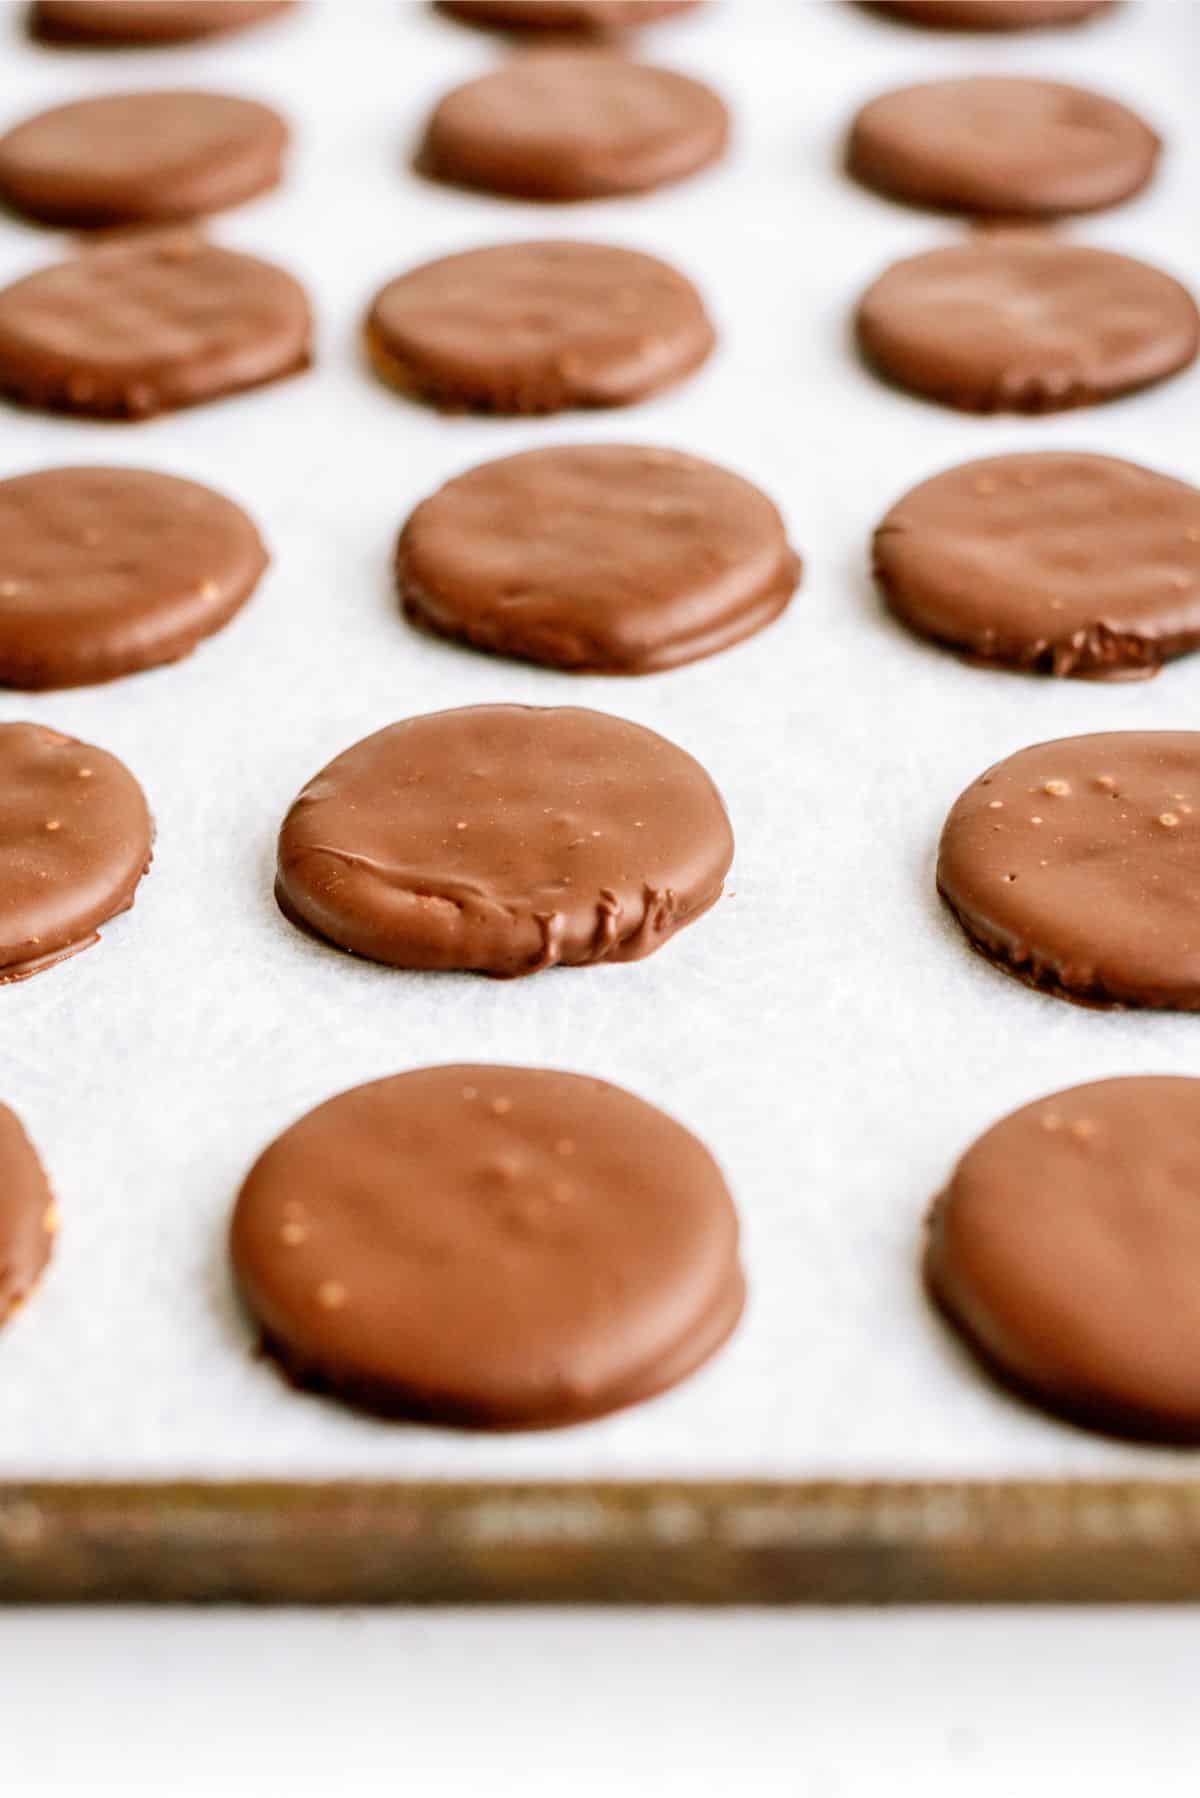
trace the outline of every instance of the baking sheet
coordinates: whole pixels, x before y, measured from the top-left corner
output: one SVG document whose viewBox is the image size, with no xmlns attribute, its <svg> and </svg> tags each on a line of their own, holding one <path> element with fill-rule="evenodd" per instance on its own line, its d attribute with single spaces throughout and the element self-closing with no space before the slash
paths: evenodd
<svg viewBox="0 0 1200 1798">
<path fill-rule="evenodd" d="M 1158 261 L 1200 289 L 1194 7 L 1139 0 L 1088 30 L 978 42 L 901 30 L 848 5 L 736 0 L 645 35 L 645 54 L 713 79 L 737 111 L 737 148 L 724 168 L 655 197 L 553 210 L 441 191 L 406 172 L 407 148 L 438 93 L 502 55 L 496 42 L 396 0 L 312 0 L 295 19 L 217 46 L 123 57 L 53 54 L 23 41 L 18 6 L 4 7 L 2 122 L 64 97 L 137 85 L 220 85 L 280 104 L 299 139 L 286 190 L 216 222 L 218 240 L 278 259 L 308 282 L 320 317 L 320 365 L 308 377 L 144 426 L 89 425 L 6 410 L 0 417 L 0 474 L 83 459 L 149 465 L 224 487 L 257 517 L 274 552 L 273 569 L 244 615 L 185 664 L 99 689 L 0 698 L 0 719 L 40 719 L 117 752 L 143 779 L 159 823 L 157 857 L 132 914 L 107 928 L 102 946 L 0 997 L 0 1088 L 43 1150 L 65 1221 L 45 1286 L 0 1338 L 0 1477 L 897 1477 L 1200 1473 L 1200 1456 L 1111 1445 L 1044 1418 L 987 1387 L 925 1307 L 915 1273 L 921 1214 L 961 1148 L 1002 1111 L 1061 1085 L 1123 1072 L 1200 1072 L 1200 1019 L 1084 1012 L 1028 991 L 969 954 L 932 892 L 933 847 L 946 806 L 986 763 L 1028 742 L 1089 729 L 1196 726 L 1200 657 L 1140 686 L 1058 684 L 978 671 L 909 639 L 879 611 L 864 569 L 869 529 L 907 484 L 967 456 L 1068 445 L 1131 457 L 1200 481 L 1199 372 L 1094 412 L 1025 421 L 968 419 L 890 392 L 854 364 L 846 332 L 853 298 L 889 259 L 955 237 L 955 226 L 861 194 L 836 172 L 837 137 L 862 97 L 910 78 L 983 69 L 1056 75 L 1115 91 L 1141 108 L 1170 145 L 1151 194 L 1070 234 Z M 563 1433 L 492 1439 L 377 1423 L 291 1391 L 254 1355 L 227 1281 L 223 1228 L 239 1181 L 261 1146 L 305 1109 L 341 1088 L 410 1066 L 460 1058 L 561 1065 L 625 1083 L 702 1134 L 724 1165 L 743 1215 L 752 1302 L 740 1334 L 709 1368 L 674 1393 L 618 1417 Z M 395 717 L 496 700 L 596 705 L 659 729 L 703 759 L 727 796 L 739 844 L 729 898 L 650 961 L 508 982 L 387 971 L 324 949 L 286 926 L 271 900 L 274 831 L 295 790 L 334 753 Z M 766 634 L 698 666 L 635 681 L 576 678 L 477 656 L 415 636 L 397 615 L 388 572 L 392 536 L 414 501 L 472 462 L 539 444 L 604 440 L 682 446 L 759 480 L 783 507 L 808 571 L 793 609 Z M 568 233 L 660 252 L 698 279 L 723 333 L 719 356 L 684 388 L 632 411 L 534 421 L 446 420 L 390 395 L 361 366 L 357 321 L 378 283 L 425 257 L 478 243 Z M 0 220 L 0 278 L 10 279 L 58 253 L 54 235 Z"/>
</svg>

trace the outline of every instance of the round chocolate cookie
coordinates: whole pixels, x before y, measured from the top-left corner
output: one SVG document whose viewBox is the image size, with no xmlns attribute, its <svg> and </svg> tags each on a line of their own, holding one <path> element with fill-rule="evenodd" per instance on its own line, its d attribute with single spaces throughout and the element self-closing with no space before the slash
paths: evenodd
<svg viewBox="0 0 1200 1798">
<path fill-rule="evenodd" d="M 1050 993 L 1090 1004 L 1200 1010 L 1200 731 L 1125 731 L 1058 740 L 1022 750 L 989 770 L 955 801 L 942 833 L 937 868 L 938 890 L 976 948 L 1007 971 Z"/>
<path fill-rule="evenodd" d="M 391 385 L 443 409 L 513 414 L 550 413 L 575 407 L 609 407 L 634 403 L 683 379 L 708 359 L 716 337 L 698 292 L 688 280 L 665 263 L 636 251 L 575 241 L 548 241 L 500 245 L 457 254 L 423 265 L 387 284 L 374 300 L 366 325 L 367 347 L 376 372 Z"/>
<path fill-rule="evenodd" d="M 0 1102 L 0 1326 L 27 1301 L 48 1263 L 59 1225 L 59 1214 L 47 1177 L 34 1148 L 14 1112 Z"/>
<path fill-rule="evenodd" d="M 1200 645 L 1200 491 L 1168 476 L 1116 459 L 1075 452 L 1005 455 L 967 463 L 924 482 L 901 498 L 880 524 L 873 539 L 874 572 L 891 612 L 918 633 L 994 665 L 1065 675 L 1126 679 L 1154 674 L 1163 663 Z"/>
<path fill-rule="evenodd" d="M 441 634 L 502 654 L 573 670 L 630 674 L 654 672 L 718 652 L 771 622 L 787 605 L 801 573 L 776 507 L 756 487 L 717 466 L 681 452 L 617 445 L 539 449 L 482 465 L 454 479 L 417 507 L 405 526 L 397 548 L 397 583 L 407 615 Z"/>
<path fill-rule="evenodd" d="M 231 501 L 207 487 L 162 474 L 126 468 L 79 467 L 51 469 L 0 481 L 0 685 L 33 689 L 71 686 L 107 680 L 178 659 L 228 622 L 252 593 L 268 560 L 253 522 Z"/>
<path fill-rule="evenodd" d="M 41 725 L 4 722 L 0 726 L 0 984 L 27 978 L 98 942 L 98 926 L 128 909 L 152 857 L 153 826 L 143 791 L 126 766 L 111 755 Z"/>
<path fill-rule="evenodd" d="M 490 192 L 541 200 L 564 201 L 646 191 L 679 180 L 718 160 L 726 147 L 730 122 L 724 104 L 708 86 L 670 70 L 651 67 L 599 49 L 567 50 L 528 53 L 446 95 L 433 112 L 418 158 L 418 167 L 433 178 Z"/>
<path fill-rule="evenodd" d="M 75 101 L 40 113 L 0 137 L 0 196 L 11 208 L 51 225 L 90 227 L 187 219 L 238 204 L 279 184 L 288 133 L 282 117 L 259 103 L 215 93 L 163 91 L 111 95 Z"/>
<path fill-rule="evenodd" d="M 30 10 L 30 30 L 45 41 L 101 47 L 138 47 L 189 42 L 246 28 L 289 8 L 295 0 L 33 0 Z"/>
<path fill-rule="evenodd" d="M 292 1380 L 383 1414 L 488 1429 L 542 1428 L 575 1423 L 643 1400 L 686 1378 L 729 1337 L 745 1305 L 736 1213 L 720 1170 L 700 1141 L 656 1108 L 603 1081 L 540 1069 L 466 1065 L 427 1068 L 360 1086 L 312 1110 L 266 1149 L 241 1189 L 231 1224 L 231 1254 L 237 1282 L 271 1352 Z"/>
<path fill-rule="evenodd" d="M 889 380 L 919 395 L 966 411 L 1042 413 L 1101 402 L 1158 382 L 1193 362 L 1200 342 L 1200 316 L 1189 292 L 1164 272 L 1130 257 L 1047 238 L 991 237 L 935 250 L 894 264 L 866 291 L 857 313 L 858 340 L 864 356 Z"/>
<path fill-rule="evenodd" d="M 622 33 L 696 8 L 702 0 L 439 0 L 439 11 L 468 23 L 493 29 L 606 36 Z"/>
<path fill-rule="evenodd" d="M 1115 0 L 867 0 L 871 10 L 882 12 L 903 22 L 921 26 L 960 31 L 1010 31 L 1081 24 L 1110 9 Z"/>
<path fill-rule="evenodd" d="M 1143 188 L 1153 173 L 1161 146 L 1156 134 L 1132 111 L 1111 98 L 1062 83 L 1018 77 L 993 76 L 935 81 L 891 91 L 865 105 L 853 122 L 847 148 L 848 171 L 870 188 L 912 204 L 987 216 L 1042 217 L 1093 211 L 1118 204 Z"/>
<path fill-rule="evenodd" d="M 342 948 L 392 966 L 517 976 L 553 966 L 634 960 L 648 955 L 719 899 L 734 843 L 722 800 L 704 768 L 674 744 L 637 724 L 586 709 L 491 705 L 424 715 L 383 729 L 343 753 L 309 782 L 290 809 L 280 832 L 276 894 L 284 915 Z"/>
<path fill-rule="evenodd" d="M 1129 1076 L 1076 1087 L 1030 1104 L 990 1128 L 965 1154 L 930 1214 L 925 1269 L 931 1295 L 995 1376 L 1041 1406 L 1085 1425 L 1140 1439 L 1200 1443 L 1200 1079 Z"/>
<path fill-rule="evenodd" d="M 99 247 L 34 273 L 0 291 L 0 393 L 29 406 L 107 418 L 143 418 L 265 384 L 309 366 L 312 320 L 304 291 L 292 277 L 271 264 L 188 237 L 166 236 Z"/>
</svg>

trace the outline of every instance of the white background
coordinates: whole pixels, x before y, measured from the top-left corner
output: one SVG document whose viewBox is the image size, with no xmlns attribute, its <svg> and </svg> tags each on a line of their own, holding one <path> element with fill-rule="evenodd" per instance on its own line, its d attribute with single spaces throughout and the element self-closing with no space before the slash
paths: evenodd
<svg viewBox="0 0 1200 1798">
<path fill-rule="evenodd" d="M 133 1798 L 408 1798 L 616 1798 L 1062 1798 L 1194 1798 L 1196 1786 L 1196 1679 L 1200 1637 L 1194 1613 L 746 1613 L 582 1613 L 298 1615 L 96 1613 L 89 1617 L 18 1613 L 0 1616 L 0 1724 L 5 1792 L 77 1797 L 97 1791 Z"/>
<path fill-rule="evenodd" d="M 1088 31 L 977 44 L 900 31 L 847 6 L 740 0 L 653 34 L 646 53 L 710 76 L 736 107 L 738 148 L 724 169 L 664 195 L 562 213 L 437 192 L 404 174 L 404 151 L 437 93 L 495 58 L 496 46 L 412 6 L 325 0 L 294 21 L 223 46 L 114 60 L 33 52 L 15 32 L 3 46 L 2 117 L 116 84 L 219 84 L 280 102 L 299 130 L 288 189 L 217 224 L 220 239 L 274 256 L 310 283 L 321 319 L 319 371 L 287 386 L 128 431 L 8 414 L 0 438 L 0 474 L 68 458 L 145 462 L 225 486 L 258 517 L 275 552 L 274 571 L 240 621 L 186 665 L 103 690 L 0 702 L 0 717 L 40 717 L 121 753 L 145 782 L 160 823 L 159 856 L 134 913 L 80 960 L 6 994 L 0 1084 L 43 1148 L 65 1211 L 61 1250 L 44 1290 L 0 1344 L 0 1471 L 953 1472 L 1192 1470 L 1193 1458 L 1118 1450 L 1038 1418 L 986 1389 L 925 1314 L 912 1277 L 920 1213 L 961 1146 L 1000 1111 L 1055 1086 L 1116 1071 L 1197 1070 L 1196 1020 L 1083 1014 L 1008 983 L 964 951 L 931 896 L 932 851 L 945 806 L 984 763 L 1026 742 L 1085 729 L 1195 724 L 1200 662 L 1139 688 L 1057 686 L 974 671 L 909 641 L 879 615 L 863 571 L 868 530 L 905 485 L 962 457 L 1036 444 L 1104 449 L 1200 479 L 1196 374 L 1097 413 L 1037 421 L 964 419 L 886 391 L 853 364 L 845 332 L 853 297 L 888 259 L 952 237 L 954 228 L 857 193 L 836 175 L 836 140 L 856 102 L 884 85 L 937 72 L 1016 68 L 1090 81 L 1140 103 L 1171 145 L 1159 182 L 1146 198 L 1074 234 L 1152 258 L 1200 286 L 1195 7 L 1142 0 Z M 60 1616 L 0 1618 L 0 1754 L 23 1788 L 212 1791 L 398 1790 L 409 1775 L 443 1789 L 718 1791 L 1051 1790 L 1083 1768 L 1092 1789 L 1182 1790 L 1198 1637 L 1190 1616 L 422 1617 Z M 227 1291 L 220 1232 L 239 1177 L 263 1141 L 329 1091 L 414 1062 L 466 1057 L 556 1062 L 624 1081 L 702 1131 L 726 1166 L 745 1219 L 753 1304 L 740 1337 L 706 1374 L 657 1404 L 568 1436 L 485 1444 L 370 1425 L 284 1391 L 254 1362 Z M 498 986 L 359 967 L 290 933 L 270 907 L 271 838 L 285 803 L 327 756 L 396 715 L 496 698 L 593 703 L 658 727 L 705 759 L 726 794 L 740 843 L 733 898 L 649 963 Z M 633 684 L 573 681 L 420 641 L 395 618 L 386 573 L 391 536 L 413 502 L 461 466 L 516 447 L 576 438 L 672 443 L 729 463 L 773 492 L 809 567 L 786 620 L 756 641 L 697 667 Z M 418 259 L 475 242 L 575 231 L 664 253 L 699 280 L 723 333 L 722 351 L 702 377 L 634 413 L 541 422 L 444 422 L 374 387 L 357 362 L 357 318 L 375 285 Z M 0 277 L 48 259 L 52 238 L 0 223 Z"/>
</svg>

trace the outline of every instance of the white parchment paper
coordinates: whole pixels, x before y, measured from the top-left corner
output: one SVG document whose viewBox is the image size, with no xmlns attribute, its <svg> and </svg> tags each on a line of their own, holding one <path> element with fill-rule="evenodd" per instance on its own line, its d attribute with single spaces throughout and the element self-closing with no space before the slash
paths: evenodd
<svg viewBox="0 0 1200 1798">
<path fill-rule="evenodd" d="M 280 104 L 298 134 L 287 188 L 216 223 L 219 240 L 276 258 L 309 283 L 321 321 L 319 367 L 287 385 L 142 425 L 115 427 L 0 412 L 0 474 L 83 459 L 155 466 L 224 487 L 257 516 L 275 554 L 272 571 L 239 621 L 182 665 L 101 688 L 46 696 L 0 695 L 0 718 L 37 718 L 117 752 L 143 780 L 159 823 L 156 860 L 133 911 L 82 957 L 0 995 L 0 1089 L 39 1143 L 61 1200 L 64 1232 L 42 1291 L 0 1338 L 0 1476 L 212 1474 L 449 1476 L 1042 1474 L 1200 1471 L 1199 1458 L 1106 1444 L 1028 1411 L 986 1386 L 927 1309 L 915 1277 L 921 1215 L 958 1153 L 997 1115 L 1054 1087 L 1125 1071 L 1200 1072 L 1200 1018 L 1089 1013 L 1029 992 L 972 956 L 939 908 L 932 886 L 933 849 L 945 808 L 984 764 L 1028 742 L 1092 729 L 1197 725 L 1200 657 L 1140 686 L 1059 684 L 975 670 L 909 639 L 880 612 L 864 568 L 870 527 L 909 483 L 972 454 L 1066 445 L 1129 456 L 1200 481 L 1200 371 L 1113 406 L 1055 418 L 974 420 L 889 392 L 853 361 L 846 326 L 855 295 L 890 259 L 955 237 L 956 226 L 860 193 L 837 172 L 838 137 L 858 102 L 886 85 L 941 73 L 1025 70 L 1109 88 L 1141 107 L 1169 143 L 1160 178 L 1146 197 L 1072 234 L 1158 261 L 1200 288 L 1200 131 L 1195 106 L 1200 8 L 1141 0 L 1088 29 L 978 41 L 900 29 L 850 5 L 734 0 L 646 35 L 645 54 L 711 78 L 737 111 L 737 148 L 720 171 L 640 200 L 551 209 L 441 191 L 407 173 L 410 142 L 438 94 L 504 53 L 491 39 L 394 0 L 313 0 L 292 20 L 205 48 L 99 57 L 30 47 L 11 4 L 0 19 L 0 123 L 72 95 L 143 85 L 224 86 Z M 407 1067 L 458 1058 L 561 1065 L 625 1083 L 703 1134 L 724 1165 L 743 1214 L 752 1303 L 738 1337 L 706 1371 L 669 1396 L 599 1424 L 546 1435 L 492 1440 L 372 1422 L 290 1390 L 259 1360 L 229 1290 L 223 1231 L 240 1178 L 264 1143 L 311 1105 L 346 1086 Z M 284 924 L 271 899 L 275 829 L 295 790 L 332 755 L 382 724 L 416 712 L 492 700 L 593 704 L 655 727 L 701 757 L 726 793 L 739 844 L 730 897 L 650 961 L 504 982 L 390 972 L 318 947 Z M 388 567 L 394 532 L 415 501 L 464 466 L 527 446 L 591 439 L 679 446 L 724 462 L 763 484 L 782 506 L 808 567 L 802 591 L 782 622 L 736 650 L 674 673 L 632 681 L 582 679 L 488 659 L 415 636 L 396 613 Z M 673 258 L 702 285 L 723 333 L 719 355 L 697 379 L 640 409 L 539 421 L 446 420 L 389 394 L 361 366 L 358 320 L 377 284 L 432 254 L 505 238 L 575 232 Z M 55 257 L 54 235 L 0 220 L 0 279 Z"/>
</svg>

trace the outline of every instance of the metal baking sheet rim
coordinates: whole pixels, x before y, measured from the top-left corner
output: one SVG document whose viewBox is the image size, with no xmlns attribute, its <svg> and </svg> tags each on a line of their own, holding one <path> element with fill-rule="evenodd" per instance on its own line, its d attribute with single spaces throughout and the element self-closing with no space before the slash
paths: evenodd
<svg viewBox="0 0 1200 1798">
<path fill-rule="evenodd" d="M 0 1603 L 494 1604 L 544 1603 L 717 1605 L 1186 1602 L 1200 1600 L 1200 1480 L 1031 1481 L 295 1482 L 15 1483 L 0 1487 Z"/>
</svg>

